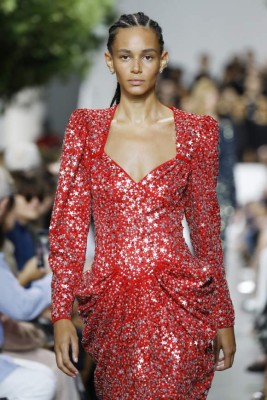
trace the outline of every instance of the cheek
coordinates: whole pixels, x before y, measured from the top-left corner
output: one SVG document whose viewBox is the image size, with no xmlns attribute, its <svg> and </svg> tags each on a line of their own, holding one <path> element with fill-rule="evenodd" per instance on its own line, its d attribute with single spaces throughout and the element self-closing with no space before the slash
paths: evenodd
<svg viewBox="0 0 267 400">
<path fill-rule="evenodd" d="M 114 66 L 114 67 L 116 74 L 117 80 L 121 83 L 125 80 L 127 80 L 130 72 L 130 69 L 124 66 L 120 66 L 118 67 Z"/>
<path fill-rule="evenodd" d="M 114 68 L 117 74 L 119 73 L 123 73 L 129 70 L 130 68 L 131 70 L 131 63 L 129 62 L 122 62 L 119 60 L 114 60 L 113 65 Z"/>
<path fill-rule="evenodd" d="M 25 218 L 29 220 L 34 220 L 38 218 L 39 216 L 39 211 L 38 207 L 28 207 L 20 211 L 20 217 Z"/>
<path fill-rule="evenodd" d="M 17 217 L 24 218 L 34 218 L 38 217 L 39 211 L 39 207 L 35 204 L 28 203 L 25 201 L 21 199 L 17 199 L 15 203 L 15 214 Z"/>
<path fill-rule="evenodd" d="M 25 204 L 25 202 L 22 198 L 18 197 L 15 198 L 14 209 L 16 213 L 19 213 L 19 211 L 25 209 L 26 206 L 27 208 L 27 204 Z"/>
<path fill-rule="evenodd" d="M 156 76 L 158 76 L 160 68 L 160 63 L 159 61 L 155 61 L 151 63 L 144 63 L 143 66 L 143 70 L 145 73 L 149 75 L 153 78 Z"/>
</svg>

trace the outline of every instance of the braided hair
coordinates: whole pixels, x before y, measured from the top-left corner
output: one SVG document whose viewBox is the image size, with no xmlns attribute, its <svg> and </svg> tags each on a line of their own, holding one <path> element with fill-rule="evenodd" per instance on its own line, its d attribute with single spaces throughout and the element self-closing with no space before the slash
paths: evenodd
<svg viewBox="0 0 267 400">
<path fill-rule="evenodd" d="M 147 27 L 153 29 L 156 34 L 158 38 L 161 53 L 163 52 L 164 46 L 164 42 L 162 34 L 162 30 L 158 23 L 150 18 L 142 12 L 131 14 L 125 14 L 121 15 L 119 19 L 109 28 L 109 35 L 107 43 L 107 47 L 111 55 L 112 53 L 112 46 L 118 29 L 122 28 L 139 27 L 137 26 Z M 117 104 L 120 102 L 121 94 L 120 84 L 117 82 L 117 87 L 113 98 L 110 106 L 112 106 L 114 103 Z"/>
</svg>

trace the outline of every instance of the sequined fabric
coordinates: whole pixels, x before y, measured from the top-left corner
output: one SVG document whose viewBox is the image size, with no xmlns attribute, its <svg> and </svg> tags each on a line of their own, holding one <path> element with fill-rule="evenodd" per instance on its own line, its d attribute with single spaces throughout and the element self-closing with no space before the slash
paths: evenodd
<svg viewBox="0 0 267 400">
<path fill-rule="evenodd" d="M 66 131 L 59 179 L 50 229 L 51 250 L 49 259 L 53 274 L 53 294 L 52 311 L 53 321 L 64 318 L 70 318 L 73 299 L 77 297 L 79 304 L 79 312 L 84 322 L 83 345 L 96 361 L 95 385 L 98 398 L 102 400 L 163 400 L 192 400 L 205 399 L 213 377 L 214 365 L 212 342 L 218 328 L 227 327 L 234 325 L 234 313 L 225 276 L 220 238 L 220 221 L 216 190 L 218 166 L 218 127 L 215 119 L 190 114 L 174 109 L 177 151 L 175 157 L 155 168 L 138 182 L 134 181 L 120 166 L 105 153 L 104 147 L 116 106 L 102 110 L 77 110 L 72 114 Z M 83 273 L 87 237 L 91 212 L 95 220 L 96 248 L 92 269 Z M 194 251 L 193 256 L 183 238 L 182 218 L 185 214 L 188 222 Z"/>
</svg>

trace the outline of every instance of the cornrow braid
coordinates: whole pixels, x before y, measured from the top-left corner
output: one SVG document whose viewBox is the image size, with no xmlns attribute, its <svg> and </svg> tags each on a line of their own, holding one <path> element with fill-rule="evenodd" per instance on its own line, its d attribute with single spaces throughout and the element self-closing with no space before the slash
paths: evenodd
<svg viewBox="0 0 267 400">
<path fill-rule="evenodd" d="M 124 28 L 122 29 L 139 26 L 147 27 L 153 29 L 156 34 L 158 38 L 161 54 L 164 49 L 164 42 L 161 28 L 157 22 L 151 19 L 146 15 L 142 12 L 131 14 L 125 14 L 121 15 L 119 19 L 109 28 L 109 35 L 107 43 L 107 48 L 112 55 L 112 46 L 114 42 L 117 31 L 120 28 Z M 112 106 L 114 103 L 117 104 L 120 102 L 121 94 L 120 85 L 121 84 L 117 83 L 117 87 L 113 98 L 110 106 Z"/>
</svg>

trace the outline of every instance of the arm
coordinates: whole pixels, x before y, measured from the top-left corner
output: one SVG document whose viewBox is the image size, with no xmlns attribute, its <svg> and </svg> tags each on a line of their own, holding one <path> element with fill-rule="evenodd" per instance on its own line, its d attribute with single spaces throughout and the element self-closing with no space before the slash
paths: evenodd
<svg viewBox="0 0 267 400">
<path fill-rule="evenodd" d="M 78 340 L 76 329 L 71 321 L 72 306 L 74 301 L 76 288 L 79 284 L 85 260 L 86 245 L 91 213 L 89 167 L 89 152 L 86 148 L 86 139 L 88 135 L 88 119 L 86 110 L 77 110 L 72 113 L 66 129 L 57 188 L 49 232 L 50 245 L 49 264 L 53 272 L 52 291 L 52 321 L 54 325 L 55 348 L 57 364 L 60 369 L 69 376 L 76 376 L 78 371 L 70 360 L 69 350 L 71 346 L 73 361 L 78 362 Z"/>
<path fill-rule="evenodd" d="M 36 317 L 50 304 L 51 298 L 51 274 L 46 275 L 45 277 L 33 283 L 31 288 L 27 289 L 23 288 L 19 283 L 16 277 L 11 272 L 7 266 L 1 260 L 0 271 L 0 311 L 12 318 L 18 320 L 30 320 Z"/>
<path fill-rule="evenodd" d="M 186 192 L 185 215 L 189 226 L 192 245 L 196 257 L 208 261 L 213 268 L 216 287 L 215 295 L 217 299 L 215 308 L 212 315 L 217 322 L 218 329 L 234 326 L 234 312 L 227 284 L 223 262 L 223 255 L 220 237 L 221 220 L 219 206 L 216 193 L 216 189 L 218 170 L 218 144 L 219 134 L 217 121 L 210 117 L 203 117 L 201 131 L 201 136 L 200 143 L 192 160 L 192 167 Z"/>
<path fill-rule="evenodd" d="M 45 269 L 43 268 L 38 268 L 37 265 L 37 260 L 36 255 L 29 260 L 27 262 L 22 270 L 18 272 L 17 276 L 18 282 L 19 282 L 21 286 L 27 286 L 28 284 L 41 278 L 47 273 Z"/>
<path fill-rule="evenodd" d="M 189 227 L 191 240 L 195 256 L 208 262 L 211 266 L 214 272 L 216 301 L 212 314 L 217 324 L 218 331 L 214 343 L 214 351 L 217 371 L 222 371 L 232 366 L 236 347 L 233 327 L 234 323 L 234 312 L 225 275 L 225 271 L 223 263 L 223 255 L 220 236 L 221 225 L 220 212 L 216 191 L 218 171 L 218 144 L 219 134 L 218 125 L 216 121 L 210 117 L 204 117 L 202 122 L 201 141 L 192 160 L 192 167 L 190 176 L 186 193 L 185 214 Z M 224 355 L 220 357 L 221 349 Z"/>
<path fill-rule="evenodd" d="M 50 245 L 49 264 L 53 272 L 52 291 L 52 322 L 62 319 L 71 319 L 72 306 L 75 296 L 75 290 L 79 283 L 84 264 L 87 238 L 90 220 L 90 180 L 88 170 L 88 151 L 84 152 L 88 130 L 88 120 L 86 110 L 77 110 L 72 113 L 66 129 L 56 194 L 53 209 L 49 233 Z"/>
</svg>

